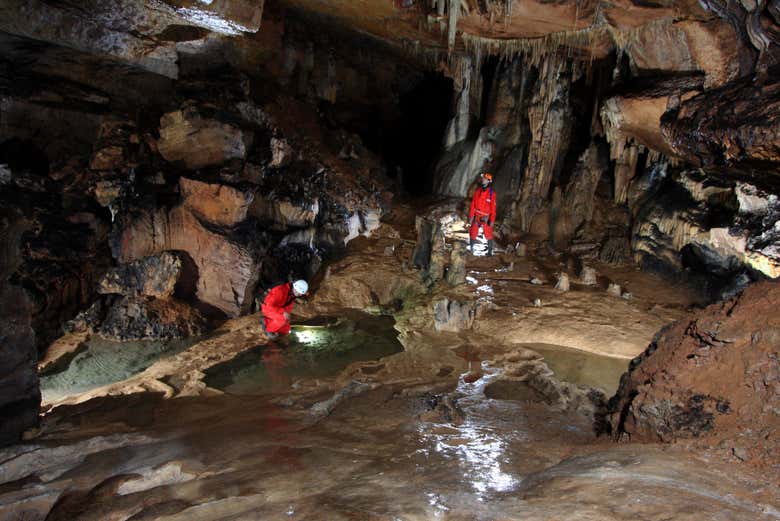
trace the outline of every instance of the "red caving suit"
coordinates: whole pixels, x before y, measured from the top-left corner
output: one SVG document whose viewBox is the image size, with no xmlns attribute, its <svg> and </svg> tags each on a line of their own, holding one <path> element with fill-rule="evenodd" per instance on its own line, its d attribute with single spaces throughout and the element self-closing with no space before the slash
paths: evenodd
<svg viewBox="0 0 780 521">
<path fill-rule="evenodd" d="M 479 227 L 482 226 L 486 240 L 493 240 L 493 226 L 496 216 L 496 195 L 491 185 L 486 188 L 479 186 L 474 193 L 469 214 L 469 221 L 471 224 L 469 231 L 469 236 L 472 240 L 476 239 L 479 231 Z"/>
<path fill-rule="evenodd" d="M 281 335 L 285 335 L 289 334 L 291 330 L 289 321 L 283 314 L 290 313 L 293 309 L 295 297 L 292 288 L 292 283 L 285 283 L 273 287 L 267 294 L 262 304 L 261 309 L 264 318 L 265 330 L 270 333 L 276 333 Z"/>
</svg>

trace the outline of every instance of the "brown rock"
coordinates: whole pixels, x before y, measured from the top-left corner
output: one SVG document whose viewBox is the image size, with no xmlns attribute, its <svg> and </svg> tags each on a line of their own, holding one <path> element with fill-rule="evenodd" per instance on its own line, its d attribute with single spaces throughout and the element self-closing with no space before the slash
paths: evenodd
<svg viewBox="0 0 780 521">
<path fill-rule="evenodd" d="M 601 117 L 611 149 L 611 157 L 620 164 L 631 164 L 630 177 L 633 177 L 637 159 L 628 157 L 632 154 L 636 157 L 636 152 L 632 152 L 629 143 L 639 144 L 670 156 L 674 156 L 674 151 L 661 132 L 661 118 L 667 110 L 681 99 L 686 99 L 693 96 L 701 89 L 702 80 L 697 76 L 660 82 L 648 88 L 638 88 L 631 92 L 609 98 L 605 101 L 601 111 Z"/>
<path fill-rule="evenodd" d="M 206 323 L 201 314 L 189 304 L 171 299 L 165 300 L 141 297 L 120 297 L 109 309 L 103 322 L 97 332 L 103 337 L 122 341 L 133 340 L 156 340 L 182 338 L 200 335 L 205 331 Z"/>
<path fill-rule="evenodd" d="M 750 79 L 733 82 L 721 88 L 703 93 L 682 103 L 678 110 L 673 110 L 664 115 L 662 126 L 663 137 L 675 154 L 695 164 L 704 166 L 721 165 L 732 165 L 749 161 L 762 161 L 776 164 L 780 163 L 780 80 L 774 75 L 774 81 L 758 86 Z"/>
<path fill-rule="evenodd" d="M 189 169 L 196 169 L 220 165 L 232 159 L 244 159 L 246 155 L 246 148 L 244 142 L 244 135 L 240 129 L 230 124 L 202 117 L 194 107 L 164 114 L 160 121 L 160 139 L 158 143 L 159 152 L 169 162 L 181 162 Z"/>
<path fill-rule="evenodd" d="M 200 218 L 218 226 L 234 226 L 246 219 L 249 207 L 253 200 L 253 195 L 225 185 L 217 184 L 210 184 L 182 177 L 179 182 L 180 190 L 184 206 Z"/>
<path fill-rule="evenodd" d="M 180 256 L 174 252 L 164 252 L 158 255 L 149 256 L 117 267 L 107 272 L 103 279 L 98 283 L 98 292 L 103 294 L 142 295 L 165 299 L 173 296 L 182 273 L 183 262 Z"/>
<path fill-rule="evenodd" d="M 776 351 L 780 338 L 780 316 L 776 312 L 780 303 L 780 283 L 764 282 L 749 287 L 739 296 L 731 300 L 714 304 L 662 330 L 644 353 L 632 361 L 629 372 L 624 375 L 617 393 L 610 401 L 611 422 L 614 435 L 628 434 L 633 441 L 670 441 L 683 438 L 704 438 L 709 446 L 717 444 L 715 438 L 739 439 L 739 446 L 748 447 L 773 461 L 780 450 L 777 437 L 769 434 L 780 432 L 780 362 Z"/>
<path fill-rule="evenodd" d="M 278 138 L 271 138 L 270 144 L 272 155 L 272 159 L 270 166 L 274 168 L 279 168 L 287 165 L 293 160 L 293 150 L 286 140 Z"/>
<path fill-rule="evenodd" d="M 107 170 L 119 168 L 123 166 L 125 161 L 123 148 L 119 146 L 108 146 L 97 151 L 92 157 L 90 164 L 90 169 L 95 170 Z"/>
<path fill-rule="evenodd" d="M 631 43 L 627 51 L 634 67 L 639 70 L 650 71 L 690 72 L 701 71 L 705 73 L 705 84 L 707 88 L 721 85 L 738 77 L 740 70 L 740 57 L 742 45 L 735 31 L 727 22 L 719 20 L 682 20 L 668 24 L 649 24 L 638 29 L 633 33 Z"/>
<path fill-rule="evenodd" d="M 197 268 L 196 296 L 201 301 L 215 307 L 229 315 L 235 316 L 251 304 L 258 274 L 258 257 L 247 242 L 240 243 L 205 227 L 197 217 L 186 207 L 180 206 L 168 211 L 163 209 L 153 210 L 144 210 L 124 225 L 116 247 L 118 260 L 125 263 L 168 250 L 187 251 Z"/>
</svg>

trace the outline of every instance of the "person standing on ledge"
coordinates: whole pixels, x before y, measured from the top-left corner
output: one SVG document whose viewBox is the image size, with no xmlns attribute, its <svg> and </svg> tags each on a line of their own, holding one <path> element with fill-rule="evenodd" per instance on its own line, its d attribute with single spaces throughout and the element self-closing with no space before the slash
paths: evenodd
<svg viewBox="0 0 780 521">
<path fill-rule="evenodd" d="M 495 192 L 492 187 L 492 174 L 486 172 L 481 175 L 480 185 L 474 193 L 471 204 L 469 215 L 469 220 L 470 226 L 469 231 L 470 245 L 469 247 L 472 254 L 474 253 L 474 246 L 481 226 L 488 243 L 488 248 L 487 255 L 492 257 L 494 244 L 493 239 L 493 227 L 496 216 L 496 197 Z"/>
<path fill-rule="evenodd" d="M 290 323 L 290 313 L 293 308 L 295 299 L 304 296 L 308 293 L 308 283 L 303 280 L 297 280 L 294 282 L 289 282 L 275 286 L 269 290 L 262 303 L 261 309 L 263 317 L 262 325 L 264 333 L 272 340 L 281 336 L 289 334 L 291 330 Z"/>
</svg>

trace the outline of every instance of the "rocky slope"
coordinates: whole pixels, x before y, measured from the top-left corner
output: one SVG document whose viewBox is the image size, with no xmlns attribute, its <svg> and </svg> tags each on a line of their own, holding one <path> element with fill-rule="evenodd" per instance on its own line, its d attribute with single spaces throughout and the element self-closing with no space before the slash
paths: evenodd
<svg viewBox="0 0 780 521">
<path fill-rule="evenodd" d="M 712 305 L 663 329 L 644 353 L 632 361 L 629 372 L 624 375 L 619 390 L 610 403 L 613 433 L 616 437 L 627 436 L 633 441 L 689 441 L 697 445 L 724 449 L 740 460 L 748 460 L 759 466 L 776 466 L 777 440 L 775 434 L 780 428 L 780 362 L 778 358 L 778 321 L 774 311 L 780 302 L 780 286 L 772 281 L 754 285 L 735 298 Z"/>
</svg>

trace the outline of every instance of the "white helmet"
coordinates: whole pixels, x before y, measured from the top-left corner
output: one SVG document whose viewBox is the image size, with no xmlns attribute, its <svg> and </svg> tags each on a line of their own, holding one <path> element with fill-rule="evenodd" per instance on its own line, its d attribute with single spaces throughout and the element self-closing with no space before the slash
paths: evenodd
<svg viewBox="0 0 780 521">
<path fill-rule="evenodd" d="M 300 296 L 305 295 L 308 291 L 308 283 L 303 280 L 296 280 L 293 284 L 293 292 L 295 296 Z"/>
</svg>

